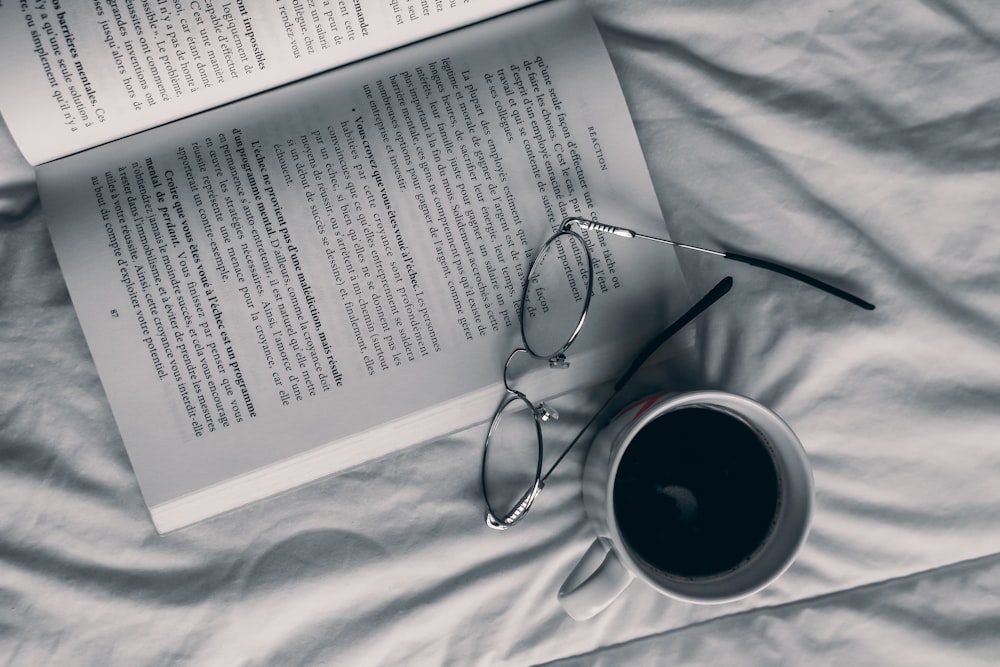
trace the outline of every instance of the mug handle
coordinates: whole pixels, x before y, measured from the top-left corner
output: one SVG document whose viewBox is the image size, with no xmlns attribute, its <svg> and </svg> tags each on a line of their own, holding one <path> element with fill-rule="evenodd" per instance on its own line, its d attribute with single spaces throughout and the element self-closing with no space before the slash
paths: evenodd
<svg viewBox="0 0 1000 667">
<path fill-rule="evenodd" d="M 597 538 L 591 545 L 566 579 L 558 592 L 557 599 L 565 611 L 576 620 L 582 620 L 592 617 L 604 609 L 616 599 L 634 579 L 634 575 L 622 564 L 610 542 L 603 538 Z"/>
</svg>

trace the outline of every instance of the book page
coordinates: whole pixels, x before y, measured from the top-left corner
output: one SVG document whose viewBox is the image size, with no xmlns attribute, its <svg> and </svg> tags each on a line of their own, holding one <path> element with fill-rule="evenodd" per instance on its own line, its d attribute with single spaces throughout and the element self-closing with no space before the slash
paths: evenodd
<svg viewBox="0 0 1000 667">
<path fill-rule="evenodd" d="M 151 0 L 128 2 L 123 0 L 20 0 L 0 3 L 0 76 L 6 83 L 0 91 L 0 111 L 25 157 L 35 165 L 355 60 L 529 4 L 532 0 Z"/>
<path fill-rule="evenodd" d="M 154 509 L 229 483 L 240 488 L 223 506 L 303 481 L 490 418 L 502 395 L 500 377 L 506 355 L 520 344 L 518 308 L 527 262 L 566 214 L 577 214 L 662 234 L 662 219 L 623 98 L 598 32 L 588 16 L 572 2 L 553 2 L 523 10 L 43 166 L 38 180 L 59 259 L 146 500 Z M 591 234 L 589 238 L 596 276 L 588 325 L 574 346 L 572 371 L 544 371 L 545 391 L 554 393 L 621 370 L 639 343 L 687 304 L 668 303 L 681 281 L 672 251 L 664 246 Z"/>
</svg>

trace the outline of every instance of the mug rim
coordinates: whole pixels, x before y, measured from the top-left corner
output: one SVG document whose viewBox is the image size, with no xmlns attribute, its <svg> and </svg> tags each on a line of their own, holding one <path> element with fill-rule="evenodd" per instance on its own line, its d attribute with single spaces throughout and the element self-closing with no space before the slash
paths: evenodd
<svg viewBox="0 0 1000 667">
<path fill-rule="evenodd" d="M 610 540 L 616 553 L 626 568 L 653 588 L 667 596 L 685 601 L 706 604 L 729 602 L 749 596 L 768 586 L 790 566 L 807 538 L 811 522 L 814 497 L 814 485 L 811 468 L 800 440 L 788 424 L 770 408 L 744 395 L 718 390 L 700 390 L 688 392 L 670 392 L 652 396 L 644 412 L 619 431 L 613 434 L 612 455 L 605 491 L 605 508 Z M 623 539 L 614 510 L 614 488 L 619 466 L 629 443 L 641 429 L 660 416 L 677 409 L 698 405 L 725 412 L 746 422 L 764 440 L 779 474 L 780 501 L 775 522 L 761 546 L 742 563 L 723 573 L 701 577 L 682 577 L 665 573 L 657 576 L 647 570 L 654 568 L 638 561 Z M 633 406 L 644 403 L 640 398 Z"/>
</svg>

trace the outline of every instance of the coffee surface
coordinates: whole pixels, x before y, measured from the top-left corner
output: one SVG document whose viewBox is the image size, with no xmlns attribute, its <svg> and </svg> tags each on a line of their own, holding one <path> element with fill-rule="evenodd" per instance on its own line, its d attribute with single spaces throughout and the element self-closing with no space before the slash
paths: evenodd
<svg viewBox="0 0 1000 667">
<path fill-rule="evenodd" d="M 756 551 L 770 532 L 777 511 L 780 488 L 777 472 L 769 448 L 745 422 L 724 412 L 705 407 L 687 407 L 668 412 L 647 424 L 635 437 L 624 453 L 615 479 L 613 505 L 616 519 L 626 544 L 635 557 L 670 575 L 688 579 L 722 574 L 736 568 Z"/>
</svg>

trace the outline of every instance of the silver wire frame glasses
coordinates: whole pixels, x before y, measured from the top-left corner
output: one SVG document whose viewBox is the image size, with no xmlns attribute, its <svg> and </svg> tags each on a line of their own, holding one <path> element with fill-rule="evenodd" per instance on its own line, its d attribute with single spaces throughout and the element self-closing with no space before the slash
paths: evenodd
<svg viewBox="0 0 1000 667">
<path fill-rule="evenodd" d="M 740 254 L 713 250 L 638 233 L 632 230 L 577 217 L 567 217 L 544 243 L 530 265 L 523 288 L 519 311 L 522 345 L 511 352 L 504 365 L 503 380 L 506 392 L 491 421 L 484 444 L 482 463 L 482 491 L 486 506 L 486 525 L 497 530 L 504 530 L 520 521 L 531 506 L 547 479 L 634 374 L 660 346 L 729 291 L 733 283 L 730 276 L 722 280 L 683 315 L 645 345 L 613 387 L 612 393 L 576 435 L 546 472 L 542 474 L 544 453 L 542 423 L 559 417 L 546 403 L 535 404 L 522 392 L 511 386 L 511 361 L 521 353 L 546 362 L 553 369 L 569 367 L 565 354 L 581 332 L 590 307 L 594 274 L 593 261 L 588 242 L 576 229 L 610 234 L 624 238 L 649 240 L 732 260 L 774 272 L 795 279 L 867 310 L 874 310 L 874 305 L 850 293 L 796 270 L 771 261 Z"/>
</svg>

